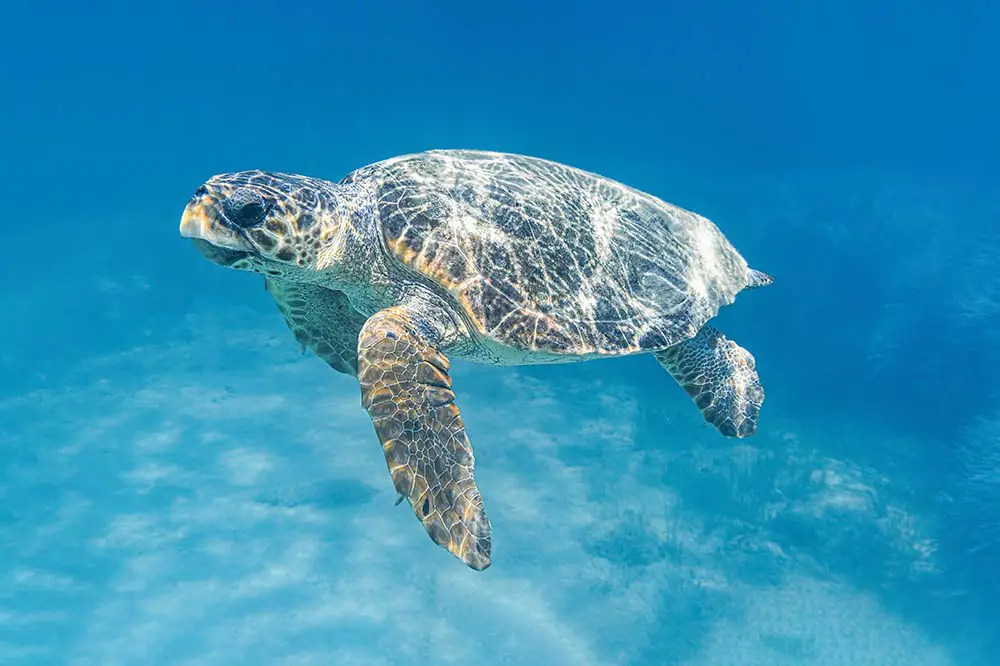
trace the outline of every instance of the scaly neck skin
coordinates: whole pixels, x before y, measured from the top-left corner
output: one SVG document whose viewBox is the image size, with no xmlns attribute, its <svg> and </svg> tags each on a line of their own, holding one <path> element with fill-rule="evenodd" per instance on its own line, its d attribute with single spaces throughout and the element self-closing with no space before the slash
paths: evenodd
<svg viewBox="0 0 1000 666">
<path fill-rule="evenodd" d="M 421 334 L 432 343 L 447 344 L 466 337 L 466 328 L 450 306 L 435 290 L 410 274 L 408 270 L 390 257 L 384 244 L 375 194 L 366 187 L 353 184 L 337 184 L 336 189 L 339 217 L 343 221 L 334 240 L 318 253 L 317 270 L 313 273 L 316 283 L 344 292 L 359 313 L 368 316 L 391 306 L 403 306 L 421 325 Z"/>
<path fill-rule="evenodd" d="M 339 227 L 332 240 L 318 251 L 315 267 L 311 267 L 306 277 L 308 281 L 344 292 L 361 312 L 369 315 L 390 303 L 393 296 L 388 264 L 378 222 L 378 214 L 375 196 L 369 189 L 353 184 L 336 184 L 335 190 L 338 203 L 337 212 Z"/>
</svg>

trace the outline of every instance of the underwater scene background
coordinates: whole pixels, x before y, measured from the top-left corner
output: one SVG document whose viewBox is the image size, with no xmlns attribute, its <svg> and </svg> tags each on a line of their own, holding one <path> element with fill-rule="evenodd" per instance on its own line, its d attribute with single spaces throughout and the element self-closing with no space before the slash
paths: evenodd
<svg viewBox="0 0 1000 666">
<path fill-rule="evenodd" d="M 0 313 L 0 661 L 5 664 L 381 664 L 982 665 L 1000 663 L 1000 411 L 998 111 L 1000 5 L 989 2 L 595 2 L 199 3 L 184 0 L 166 4 L 37 2 L 8 7 L 0 24 L 0 147 L 3 197 Z M 478 148 L 536 155 L 602 173 L 713 219 L 754 267 L 777 276 L 775 285 L 743 294 L 716 319 L 720 328 L 754 353 L 767 396 L 758 433 L 746 440 L 723 439 L 649 356 L 545 367 L 498 368 L 455 362 L 453 375 L 494 534 L 494 565 L 478 574 L 435 547 L 395 493 L 356 382 L 301 354 L 258 277 L 213 267 L 176 233 L 181 210 L 196 187 L 214 173 L 258 167 L 335 179 L 369 162 L 431 148 Z"/>
</svg>

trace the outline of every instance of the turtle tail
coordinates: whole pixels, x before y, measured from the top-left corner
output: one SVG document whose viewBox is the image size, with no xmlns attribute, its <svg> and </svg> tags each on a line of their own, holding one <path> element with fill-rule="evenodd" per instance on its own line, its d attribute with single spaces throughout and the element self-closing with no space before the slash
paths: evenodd
<svg viewBox="0 0 1000 666">
<path fill-rule="evenodd" d="M 770 285 L 776 280 L 772 275 L 750 268 L 749 271 L 749 278 L 747 288 L 756 288 Z"/>
</svg>

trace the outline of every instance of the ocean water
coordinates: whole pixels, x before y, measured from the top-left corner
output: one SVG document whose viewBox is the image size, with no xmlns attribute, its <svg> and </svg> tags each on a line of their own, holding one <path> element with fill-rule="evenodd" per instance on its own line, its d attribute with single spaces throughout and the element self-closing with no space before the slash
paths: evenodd
<svg viewBox="0 0 1000 666">
<path fill-rule="evenodd" d="M 0 23 L 0 239 L 0 663 L 43 665 L 394 664 L 976 666 L 1000 663 L 1000 390 L 1000 232 L 998 93 L 1000 6 L 990 2 L 615 2 L 194 3 L 32 2 L 5 8 Z M 257 277 L 211 266 L 177 232 L 181 210 L 196 187 L 213 173 L 254 167 L 335 178 L 372 161 L 422 149 L 462 147 L 532 154 L 600 172 L 714 219 L 753 265 L 778 277 L 774 286 L 743 294 L 715 323 L 755 355 L 767 396 L 757 434 L 739 442 L 721 437 L 649 356 L 552 367 L 498 368 L 455 362 L 453 374 L 493 529 L 494 565 L 474 572 L 431 543 L 405 503 L 399 506 L 356 382 L 301 354 Z"/>
</svg>

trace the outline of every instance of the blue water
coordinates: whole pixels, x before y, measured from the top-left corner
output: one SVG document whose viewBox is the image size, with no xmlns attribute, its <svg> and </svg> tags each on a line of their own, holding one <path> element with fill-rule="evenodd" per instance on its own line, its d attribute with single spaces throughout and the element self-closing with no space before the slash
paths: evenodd
<svg viewBox="0 0 1000 666">
<path fill-rule="evenodd" d="M 18 2 L 0 18 L 0 248 L 0 664 L 253 664 L 840 665 L 973 666 L 1000 663 L 1000 418 L 999 135 L 1000 6 L 983 0 L 884 2 L 549 2 L 247 3 L 178 1 L 153 5 L 123 2 Z M 715 219 L 754 266 L 778 276 L 776 285 L 742 295 L 717 324 L 755 354 L 767 394 L 757 435 L 729 441 L 707 426 L 683 392 L 647 356 L 558 367 L 507 369 L 455 363 L 453 373 L 494 532 L 494 565 L 484 573 L 469 570 L 431 543 L 405 504 L 399 506 L 356 384 L 298 349 L 257 277 L 213 267 L 176 234 L 180 211 L 195 188 L 215 172 L 259 167 L 338 179 L 356 167 L 397 154 L 446 147 L 487 148 L 558 159 L 623 181 Z"/>
</svg>

